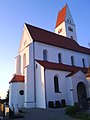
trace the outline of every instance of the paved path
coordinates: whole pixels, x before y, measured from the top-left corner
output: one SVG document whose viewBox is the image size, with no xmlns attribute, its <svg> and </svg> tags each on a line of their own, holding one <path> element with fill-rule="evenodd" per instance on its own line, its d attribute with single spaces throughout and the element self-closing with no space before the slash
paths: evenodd
<svg viewBox="0 0 90 120">
<path fill-rule="evenodd" d="M 17 119 L 14 120 L 78 120 L 80 119 L 75 119 L 70 117 L 66 115 L 65 114 L 65 109 L 64 108 L 56 109 L 44 109 L 36 108 L 32 108 L 30 109 L 24 109 L 24 113 L 22 114 L 26 117 Z"/>
</svg>

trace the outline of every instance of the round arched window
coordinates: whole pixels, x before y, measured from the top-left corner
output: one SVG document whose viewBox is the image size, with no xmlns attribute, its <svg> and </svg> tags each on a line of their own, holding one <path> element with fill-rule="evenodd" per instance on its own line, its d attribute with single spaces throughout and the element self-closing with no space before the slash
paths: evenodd
<svg viewBox="0 0 90 120">
<path fill-rule="evenodd" d="M 24 91 L 22 90 L 20 90 L 19 93 L 20 95 L 24 95 Z"/>
</svg>

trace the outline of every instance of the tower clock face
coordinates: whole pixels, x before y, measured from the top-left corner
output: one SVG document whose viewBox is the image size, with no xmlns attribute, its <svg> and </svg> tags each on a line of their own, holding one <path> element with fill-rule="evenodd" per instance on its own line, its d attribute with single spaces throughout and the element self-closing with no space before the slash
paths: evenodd
<svg viewBox="0 0 90 120">
<path fill-rule="evenodd" d="M 62 32 L 62 28 L 61 27 L 58 31 L 58 33 L 61 33 Z"/>
</svg>

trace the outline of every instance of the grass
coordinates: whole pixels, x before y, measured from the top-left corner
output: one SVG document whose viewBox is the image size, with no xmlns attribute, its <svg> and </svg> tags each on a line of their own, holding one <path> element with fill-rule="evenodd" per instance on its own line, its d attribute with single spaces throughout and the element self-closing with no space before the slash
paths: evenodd
<svg viewBox="0 0 90 120">
<path fill-rule="evenodd" d="M 82 120 L 90 120 L 90 114 L 85 112 L 79 111 L 81 112 L 77 112 L 77 113 L 73 115 L 68 115 L 71 117 L 76 118 Z"/>
<path fill-rule="evenodd" d="M 76 118 L 82 120 L 90 120 L 90 113 L 89 113 L 86 111 L 85 110 L 83 111 L 79 109 L 77 108 L 79 107 L 74 106 L 66 108 L 66 111 L 65 111 L 67 115 L 69 115 L 71 117 Z"/>
<path fill-rule="evenodd" d="M 90 120 L 90 113 L 88 112 L 86 111 L 88 110 L 84 110 L 80 109 L 80 108 L 78 103 L 75 103 L 74 106 L 68 106 L 65 111 L 67 115 L 69 115 L 71 117 L 76 118 L 80 120 Z"/>
</svg>

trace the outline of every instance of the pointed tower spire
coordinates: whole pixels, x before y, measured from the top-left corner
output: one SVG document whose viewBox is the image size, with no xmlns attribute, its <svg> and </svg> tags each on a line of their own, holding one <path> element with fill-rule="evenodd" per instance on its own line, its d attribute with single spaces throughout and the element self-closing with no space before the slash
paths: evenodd
<svg viewBox="0 0 90 120">
<path fill-rule="evenodd" d="M 56 27 L 54 28 L 57 28 L 64 20 L 65 22 L 66 12 L 67 5 L 66 5 L 60 10 L 62 11 L 59 11 L 56 23 Z"/>
<path fill-rule="evenodd" d="M 73 39 L 77 42 L 76 30 L 75 25 L 75 24 L 71 15 L 68 5 L 67 4 L 59 11 L 58 15 L 55 28 L 55 33 L 60 34 L 58 35 L 62 35 L 69 38 Z"/>
</svg>

